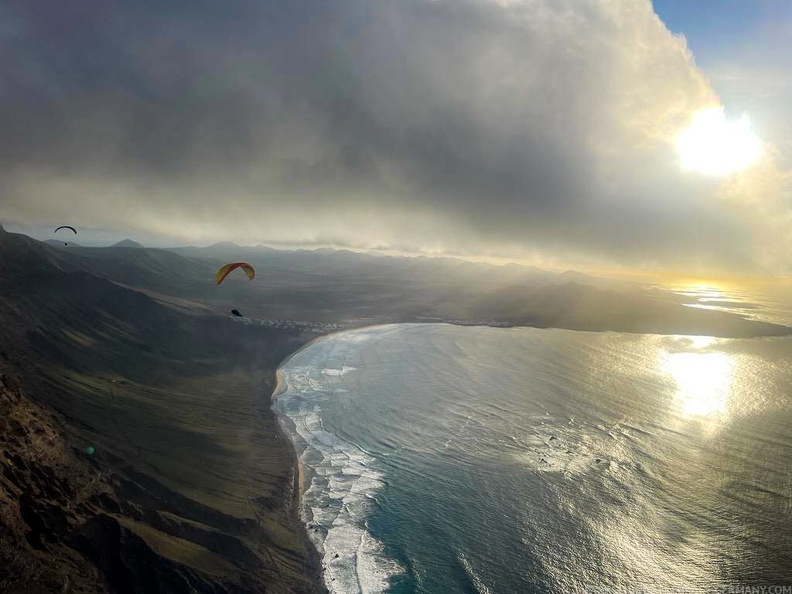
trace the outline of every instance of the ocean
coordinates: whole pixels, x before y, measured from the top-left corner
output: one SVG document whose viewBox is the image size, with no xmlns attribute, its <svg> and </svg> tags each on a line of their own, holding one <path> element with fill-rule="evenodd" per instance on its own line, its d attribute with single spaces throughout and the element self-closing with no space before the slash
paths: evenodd
<svg viewBox="0 0 792 594">
<path fill-rule="evenodd" d="M 741 339 L 579 332 L 555 329 L 466 327 L 438 324 L 404 324 L 342 332 L 319 340 L 294 355 L 280 368 L 283 387 L 273 403 L 282 425 L 294 440 L 305 475 L 301 513 L 323 560 L 325 582 L 331 593 L 401 593 L 688 592 L 737 591 L 748 586 L 792 586 L 792 338 Z"/>
</svg>

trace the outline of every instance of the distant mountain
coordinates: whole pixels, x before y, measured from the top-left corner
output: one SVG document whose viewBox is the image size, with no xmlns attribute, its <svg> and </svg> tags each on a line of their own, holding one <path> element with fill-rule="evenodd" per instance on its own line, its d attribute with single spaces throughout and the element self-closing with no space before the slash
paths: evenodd
<svg viewBox="0 0 792 594">
<path fill-rule="evenodd" d="M 557 278 L 558 282 L 565 284 L 570 282 L 574 282 L 584 284 L 591 284 L 590 280 L 591 281 L 595 279 L 590 275 L 573 270 L 568 270 L 559 274 Z"/>
<path fill-rule="evenodd" d="M 194 256 L 223 259 L 236 258 L 242 259 L 250 257 L 247 254 L 259 254 L 277 252 L 272 248 L 263 245 L 249 246 L 242 246 L 231 242 L 226 241 L 215 243 L 205 247 L 189 246 L 173 248 L 168 248 L 172 251 L 185 256 Z"/>
<path fill-rule="evenodd" d="M 596 287 L 602 289 L 615 289 L 626 290 L 638 288 L 638 284 L 634 282 L 620 280 L 593 276 L 588 274 L 573 270 L 568 270 L 557 275 L 552 284 L 561 284 L 574 283 Z"/>
<path fill-rule="evenodd" d="M 124 239 L 114 244 L 109 247 L 135 248 L 144 248 L 143 245 L 130 239 Z"/>
<path fill-rule="evenodd" d="M 232 242 L 226 241 L 222 241 L 204 247 L 192 246 L 166 248 L 170 251 L 188 257 L 210 258 L 219 261 L 225 262 L 243 260 L 249 260 L 249 254 L 257 254 L 267 252 L 272 250 L 263 246 L 242 246 Z"/>
<path fill-rule="evenodd" d="M 211 245 L 206 249 L 241 249 L 244 247 L 239 245 L 232 242 L 226 241 L 218 242 Z"/>
</svg>

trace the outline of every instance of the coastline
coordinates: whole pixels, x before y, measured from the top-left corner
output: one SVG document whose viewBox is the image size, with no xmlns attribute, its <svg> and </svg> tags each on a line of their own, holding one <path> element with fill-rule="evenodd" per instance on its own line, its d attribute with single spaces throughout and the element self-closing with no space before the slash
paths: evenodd
<svg viewBox="0 0 792 594">
<path fill-rule="evenodd" d="M 338 333 L 332 333 L 314 338 L 302 345 L 296 350 L 285 357 L 282 361 L 278 363 L 275 372 L 275 385 L 269 398 L 270 409 L 276 417 L 278 429 L 280 433 L 285 435 L 286 439 L 290 443 L 293 456 L 296 465 L 295 470 L 295 480 L 297 501 L 296 506 L 298 517 L 300 514 L 300 504 L 307 485 L 307 478 L 302 464 L 300 458 L 301 452 L 298 452 L 297 446 L 287 432 L 283 430 L 281 423 L 283 418 L 274 411 L 273 406 L 276 398 L 287 390 L 286 382 L 283 376 L 282 367 L 287 364 L 296 356 L 305 349 Z"/>
<path fill-rule="evenodd" d="M 298 498 L 297 505 L 298 513 L 301 513 L 300 504 L 302 497 L 310 482 L 309 472 L 303 466 L 300 460 L 301 453 L 288 433 L 284 431 L 280 421 L 288 418 L 277 414 L 272 407 L 277 397 L 288 389 L 283 375 L 282 368 L 301 352 L 314 345 L 327 340 L 347 333 L 394 325 L 396 324 L 377 324 L 370 326 L 364 326 L 337 331 L 315 337 L 302 345 L 279 362 L 275 370 L 275 385 L 270 396 L 270 407 L 278 422 L 278 429 L 281 433 L 285 433 L 289 443 L 291 444 L 296 465 L 295 478 L 296 489 Z M 429 323 L 403 323 L 398 325 L 417 325 Z M 306 523 L 310 523 L 310 517 Z"/>
<path fill-rule="evenodd" d="M 274 375 L 274 384 L 269 403 L 269 410 L 275 417 L 279 435 L 283 437 L 283 441 L 288 444 L 294 464 L 293 483 L 292 512 L 300 526 L 300 533 L 303 538 L 308 555 L 317 571 L 316 581 L 323 592 L 329 592 L 325 579 L 325 572 L 324 551 L 320 551 L 313 539 L 310 532 L 310 527 L 313 521 L 313 516 L 311 510 L 303 507 L 304 494 L 310 486 L 314 476 L 312 470 L 304 466 L 301 460 L 303 450 L 295 441 L 292 436 L 296 434 L 296 429 L 291 431 L 284 425 L 293 422 L 288 416 L 279 414 L 274 407 L 276 398 L 287 390 L 288 386 L 282 370 L 290 361 L 300 353 L 310 347 L 334 337 L 348 333 L 392 324 L 379 325 L 350 328 L 318 336 L 306 342 L 282 359 L 277 365 Z"/>
<path fill-rule="evenodd" d="M 275 385 L 270 397 L 270 408 L 275 415 L 278 422 L 279 431 L 283 432 L 281 425 L 281 421 L 282 417 L 276 413 L 272 408 L 276 398 L 287 390 L 286 382 L 283 376 L 282 367 L 286 365 L 301 352 L 314 345 L 324 341 L 332 337 L 336 337 L 343 334 L 377 327 L 381 325 L 374 325 L 372 326 L 363 326 L 356 328 L 346 329 L 318 336 L 310 340 L 288 355 L 278 364 L 275 370 Z M 291 437 L 287 435 L 289 441 L 292 445 L 294 452 L 296 463 L 296 481 L 298 485 L 298 494 L 301 499 L 307 487 L 308 481 L 305 470 L 300 460 L 300 454 Z"/>
<path fill-rule="evenodd" d="M 339 370 L 356 363 L 347 360 L 347 348 L 360 348 L 354 336 L 337 349 L 332 344 L 295 362 L 294 368 L 288 374 L 283 370 L 305 348 L 348 333 L 376 334 L 425 324 L 408 323 L 404 324 L 381 324 L 345 330 L 318 337 L 285 358 L 277 368 L 273 400 L 288 391 L 291 396 L 273 405 L 281 433 L 287 433 L 295 451 L 295 504 L 305 532 L 320 559 L 321 574 L 325 588 L 330 592 L 385 591 L 392 577 L 400 575 L 403 570 L 398 562 L 381 553 L 381 543 L 371 535 L 358 514 L 367 503 L 377 499 L 371 494 L 362 495 L 361 488 L 369 489 L 373 483 L 383 486 L 383 474 L 374 468 L 371 455 L 332 433 L 327 442 L 320 436 L 326 433 L 321 417 L 324 401 L 335 393 L 324 380 L 334 377 Z M 326 489 L 335 479 L 352 481 L 355 485 L 345 487 L 329 496 Z"/>
<path fill-rule="evenodd" d="M 289 421 L 288 417 L 278 414 L 274 409 L 275 399 L 288 389 L 282 368 L 297 355 L 308 347 L 326 339 L 333 334 L 329 334 L 316 337 L 301 346 L 278 363 L 274 371 L 275 383 L 269 399 L 269 410 L 275 418 L 278 432 L 282 439 L 287 444 L 294 464 L 293 478 L 292 514 L 299 526 L 298 530 L 313 567 L 313 572 L 306 568 L 307 572 L 312 575 L 322 592 L 328 592 L 324 579 L 324 569 L 323 556 L 311 538 L 308 527 L 312 520 L 311 510 L 302 510 L 303 496 L 313 477 L 304 467 L 301 460 L 301 452 L 298 446 L 291 437 L 292 433 L 284 428 L 283 423 Z"/>
<path fill-rule="evenodd" d="M 304 469 L 300 459 L 301 453 L 287 431 L 282 428 L 282 417 L 275 412 L 272 408 L 273 401 L 277 396 L 285 391 L 285 381 L 282 376 L 283 375 L 279 365 L 275 372 L 275 388 L 270 397 L 270 409 L 276 417 L 279 433 L 285 437 L 291 447 L 291 452 L 295 463 L 294 480 L 294 486 L 296 502 L 295 507 L 299 516 L 300 512 L 300 504 L 306 488 L 306 479 Z M 290 355 L 284 362 L 291 358 Z"/>
</svg>

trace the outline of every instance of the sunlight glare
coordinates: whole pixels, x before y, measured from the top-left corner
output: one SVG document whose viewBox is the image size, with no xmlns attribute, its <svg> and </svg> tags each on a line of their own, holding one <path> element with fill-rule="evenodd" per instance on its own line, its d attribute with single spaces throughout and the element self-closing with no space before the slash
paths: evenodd
<svg viewBox="0 0 792 594">
<path fill-rule="evenodd" d="M 691 347 L 697 349 L 703 349 L 708 347 L 715 343 L 718 339 L 714 337 L 710 336 L 689 336 L 685 338 L 687 338 L 689 342 Z"/>
<path fill-rule="evenodd" d="M 712 176 L 722 176 L 745 169 L 757 161 L 761 152 L 761 142 L 752 130 L 746 114 L 736 121 L 727 121 L 722 107 L 710 107 L 699 111 L 694 115 L 691 124 L 678 135 L 676 144 L 682 169 L 695 171 Z"/>
<path fill-rule="evenodd" d="M 693 353 L 688 352 L 670 354 L 666 357 L 664 368 L 677 384 L 677 398 L 684 414 L 690 416 L 704 416 L 725 411 L 731 385 L 732 361 L 728 355 L 721 353 Z"/>
</svg>

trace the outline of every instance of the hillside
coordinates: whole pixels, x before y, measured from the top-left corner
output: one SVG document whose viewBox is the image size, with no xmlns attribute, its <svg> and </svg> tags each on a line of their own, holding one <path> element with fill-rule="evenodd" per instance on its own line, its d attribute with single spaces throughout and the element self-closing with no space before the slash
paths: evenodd
<svg viewBox="0 0 792 594">
<path fill-rule="evenodd" d="M 54 239 L 50 239 L 43 242 L 47 244 L 56 247 L 71 247 L 69 248 L 78 247 L 82 247 L 81 245 L 75 242 L 68 241 L 62 241 Z"/>
<path fill-rule="evenodd" d="M 235 323 L 227 316 L 208 315 L 201 309 L 185 313 L 81 269 L 72 255 L 21 236 L 0 231 L 0 366 L 4 473 L 0 485 L 0 591 L 19 591 L 34 573 L 41 580 L 35 591 L 204 592 L 318 592 L 316 562 L 295 513 L 293 452 L 279 433 L 268 403 L 277 363 L 306 340 L 297 334 Z M 84 453 L 88 445 L 96 449 L 91 457 Z"/>
</svg>

